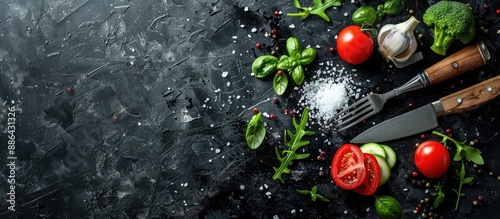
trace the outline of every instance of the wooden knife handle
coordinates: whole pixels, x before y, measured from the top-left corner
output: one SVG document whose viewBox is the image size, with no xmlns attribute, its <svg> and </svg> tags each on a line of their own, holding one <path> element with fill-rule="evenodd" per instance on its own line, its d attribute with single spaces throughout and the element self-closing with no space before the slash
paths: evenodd
<svg viewBox="0 0 500 219">
<path fill-rule="evenodd" d="M 478 67 L 483 66 L 490 57 L 487 49 L 484 43 L 481 42 L 476 44 L 468 46 L 433 65 L 426 69 L 425 70 L 429 78 L 431 84 L 436 84 L 438 83 L 472 70 Z"/>
<path fill-rule="evenodd" d="M 444 111 L 438 114 L 438 116 L 443 115 L 462 112 L 476 108 L 494 99 L 500 95 L 500 75 L 499 75 L 490 79 L 477 84 L 444 97 L 440 99 L 440 101 L 443 107 Z"/>
</svg>

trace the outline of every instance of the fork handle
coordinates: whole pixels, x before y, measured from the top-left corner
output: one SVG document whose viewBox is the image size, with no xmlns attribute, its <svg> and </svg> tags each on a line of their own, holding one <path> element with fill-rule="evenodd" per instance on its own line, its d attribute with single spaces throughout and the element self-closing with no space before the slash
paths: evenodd
<svg viewBox="0 0 500 219">
<path fill-rule="evenodd" d="M 462 74 L 462 73 L 470 71 L 478 67 L 482 66 L 489 60 L 490 56 L 485 44 L 482 42 L 476 43 L 478 44 L 468 46 L 455 53 L 435 64 L 424 70 L 428 77 L 431 85 L 441 82 Z"/>
<path fill-rule="evenodd" d="M 450 114 L 463 112 L 474 109 L 494 99 L 500 95 L 500 75 L 497 76 L 477 84 L 444 97 L 439 100 L 442 106 L 442 111 L 437 114 L 438 116 Z"/>
</svg>

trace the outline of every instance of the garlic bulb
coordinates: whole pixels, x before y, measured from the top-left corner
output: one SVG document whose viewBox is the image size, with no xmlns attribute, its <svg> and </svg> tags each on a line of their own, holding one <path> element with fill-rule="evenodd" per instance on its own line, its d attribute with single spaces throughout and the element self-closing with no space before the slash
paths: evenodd
<svg viewBox="0 0 500 219">
<path fill-rule="evenodd" d="M 408 63 L 409 59 L 415 52 L 417 48 L 417 42 L 415 37 L 413 31 L 419 22 L 416 18 L 412 16 L 406 21 L 402 23 L 396 24 L 388 24 L 383 26 L 380 30 L 377 39 L 379 46 L 379 50 L 382 55 L 389 61 L 390 60 L 394 62 L 397 67 L 404 66 L 415 62 L 422 58 L 417 58 L 418 60 L 415 60 L 415 58 L 411 59 L 411 63 Z"/>
</svg>

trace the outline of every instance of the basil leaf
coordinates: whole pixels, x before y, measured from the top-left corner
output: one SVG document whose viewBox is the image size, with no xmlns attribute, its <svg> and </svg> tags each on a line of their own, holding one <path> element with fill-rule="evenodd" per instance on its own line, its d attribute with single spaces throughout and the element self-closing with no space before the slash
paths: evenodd
<svg viewBox="0 0 500 219">
<path fill-rule="evenodd" d="M 286 55 L 283 55 L 280 59 L 277 65 L 278 70 L 279 69 L 286 70 L 294 69 L 293 68 L 298 65 L 297 61 L 293 58 L 288 56 L 284 57 Z"/>
<path fill-rule="evenodd" d="M 247 127 L 246 134 L 246 141 L 248 145 L 251 149 L 255 149 L 259 147 L 262 143 L 264 139 L 266 132 L 263 120 L 261 116 L 261 115 L 260 111 L 259 113 L 253 116 L 249 123 Z"/>
<path fill-rule="evenodd" d="M 296 190 L 297 192 L 303 195 L 311 194 L 310 193 L 310 191 L 308 190 Z"/>
<path fill-rule="evenodd" d="M 270 55 L 263 55 L 265 56 L 261 56 L 254 60 L 253 64 L 252 65 L 252 73 L 253 71 L 255 77 L 258 78 L 263 78 L 269 75 L 274 72 L 275 72 L 278 62 L 278 58 L 274 56 Z"/>
<path fill-rule="evenodd" d="M 386 0 L 384 3 L 383 8 L 383 12 L 391 16 L 397 15 L 398 14 L 404 9 L 405 5 L 404 1 L 402 0 Z"/>
<path fill-rule="evenodd" d="M 309 64 L 315 59 L 316 55 L 316 50 L 313 48 L 305 48 L 301 53 L 300 64 L 303 65 L 307 65 Z"/>
<path fill-rule="evenodd" d="M 288 54 L 291 57 L 299 58 L 300 60 L 300 57 L 296 57 L 300 52 L 301 48 L 300 43 L 297 38 L 293 37 L 289 37 L 286 42 L 286 46 Z"/>
<path fill-rule="evenodd" d="M 377 18 L 377 13 L 376 9 L 370 6 L 363 6 L 359 8 L 352 14 L 352 19 L 353 23 L 357 25 L 368 24 L 372 24 L 372 25 L 376 22 Z"/>
<path fill-rule="evenodd" d="M 329 199 L 328 199 L 325 197 L 319 194 L 316 194 L 317 198 L 318 199 L 324 202 L 330 202 Z"/>
<path fill-rule="evenodd" d="M 293 68 L 291 72 L 292 76 L 292 77 L 294 81 L 297 85 L 301 85 L 303 82 L 305 77 L 303 67 L 300 65 L 299 65 L 294 68 Z"/>
<path fill-rule="evenodd" d="M 375 196 L 375 204 L 376 210 L 379 216 L 383 219 L 398 219 L 402 218 L 402 209 L 400 204 L 397 200 L 390 196 Z"/>
<path fill-rule="evenodd" d="M 273 80 L 273 86 L 275 91 L 278 95 L 282 95 L 285 92 L 288 85 L 288 79 L 286 75 L 284 74 L 276 74 Z"/>
</svg>

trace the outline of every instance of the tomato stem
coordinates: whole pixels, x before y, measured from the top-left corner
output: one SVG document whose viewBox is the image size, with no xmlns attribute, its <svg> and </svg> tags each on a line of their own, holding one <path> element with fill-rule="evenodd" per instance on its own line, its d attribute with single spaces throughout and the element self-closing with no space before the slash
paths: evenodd
<svg viewBox="0 0 500 219">
<path fill-rule="evenodd" d="M 375 27 L 372 25 L 368 23 L 363 23 L 361 26 L 361 31 L 367 33 L 370 37 L 375 38 L 377 37 L 378 33 Z"/>
</svg>

